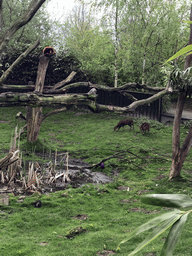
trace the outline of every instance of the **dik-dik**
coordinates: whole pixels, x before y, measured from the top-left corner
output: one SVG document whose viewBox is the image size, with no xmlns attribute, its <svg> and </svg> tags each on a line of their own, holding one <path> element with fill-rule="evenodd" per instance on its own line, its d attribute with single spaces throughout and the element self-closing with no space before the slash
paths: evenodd
<svg viewBox="0 0 192 256">
<path fill-rule="evenodd" d="M 149 133 L 150 127 L 149 123 L 145 122 L 140 126 L 140 130 L 143 131 L 143 136 L 148 129 L 148 131 Z"/>
<path fill-rule="evenodd" d="M 114 127 L 114 131 L 118 129 L 119 130 L 122 126 L 124 131 L 124 126 L 126 125 L 130 126 L 130 130 L 131 129 L 133 125 L 133 129 L 134 127 L 133 120 L 129 119 L 124 119 L 126 120 L 122 120 Z"/>
</svg>

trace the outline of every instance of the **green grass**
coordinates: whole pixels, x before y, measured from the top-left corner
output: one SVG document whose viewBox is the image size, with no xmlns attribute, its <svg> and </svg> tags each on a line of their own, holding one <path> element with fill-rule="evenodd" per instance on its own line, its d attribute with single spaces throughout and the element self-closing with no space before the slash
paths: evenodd
<svg viewBox="0 0 192 256">
<path fill-rule="evenodd" d="M 145 222 L 160 214 L 169 210 L 142 204 L 139 200 L 142 194 L 151 193 L 184 193 L 192 197 L 191 189 L 192 185 L 191 171 L 192 167 L 190 153 L 183 167 L 181 180 L 168 182 L 168 176 L 171 164 L 172 127 L 166 127 L 154 121 L 149 121 L 151 126 L 150 132 L 143 135 L 139 129 L 142 119 L 134 119 L 134 131 L 125 126 L 125 130 L 113 131 L 114 125 L 127 116 L 106 113 L 98 114 L 86 113 L 82 111 L 68 111 L 46 118 L 42 125 L 38 142 L 31 145 L 26 142 L 26 134 L 21 137 L 21 148 L 24 160 L 42 161 L 48 161 L 50 153 L 57 149 L 58 153 L 68 151 L 71 158 L 80 158 L 92 165 L 117 152 L 129 149 L 130 152 L 125 152 L 120 155 L 105 162 L 105 169 L 95 168 L 94 171 L 102 171 L 114 178 L 114 182 L 109 184 L 101 185 L 86 184 L 82 187 L 75 189 L 69 186 L 66 190 L 42 195 L 27 196 L 22 204 L 18 202 L 18 196 L 10 195 L 10 206 L 0 206 L 0 255 L 51 256 L 64 255 L 75 256 L 98 255 L 106 250 L 112 250 L 117 255 L 128 255 L 145 236 L 145 234 L 122 245 L 120 250 L 115 251 L 119 242 L 125 238 L 128 233 Z M 0 126 L 1 142 L 0 157 L 5 156 L 10 144 L 11 136 L 14 132 L 16 113 L 20 111 L 25 112 L 25 108 L 0 108 Z M 190 215 L 173 255 L 191 255 L 192 248 L 191 241 L 191 231 L 192 219 Z M 153 252 L 155 256 L 159 255 L 166 237 L 167 232 L 136 255 L 149 255 Z M 31 203 L 39 199 L 43 202 L 41 208 L 34 208 Z M 186 137 L 187 128 L 181 127 L 181 141 Z M 85 219 L 78 219 L 77 215 L 87 215 Z M 19 128 L 24 125 L 24 121 L 18 121 Z M 119 190 L 119 186 L 125 186 L 127 190 Z M 114 176 L 114 171 L 119 174 Z"/>
</svg>

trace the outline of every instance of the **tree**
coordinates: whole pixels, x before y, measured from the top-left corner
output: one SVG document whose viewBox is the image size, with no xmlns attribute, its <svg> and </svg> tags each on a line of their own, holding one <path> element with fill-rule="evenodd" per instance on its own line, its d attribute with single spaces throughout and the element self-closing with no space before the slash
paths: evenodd
<svg viewBox="0 0 192 256">
<path fill-rule="evenodd" d="M 26 2 L 23 1 L 19 2 L 21 1 L 15 3 L 17 8 L 17 15 L 16 17 L 13 11 L 14 10 L 10 4 L 9 6 L 8 0 L 3 6 L 3 0 L 2 0 L 0 4 L 0 21 L 1 19 L 0 26 L 1 24 L 0 31 L 1 38 L 0 41 L 0 60 L 4 59 L 5 51 L 8 52 L 8 46 L 10 42 L 14 37 L 18 31 L 22 31 L 20 35 L 16 38 L 15 37 L 14 46 L 12 44 L 11 50 L 14 51 L 14 48 L 18 50 L 18 45 L 20 45 L 20 40 L 23 34 L 24 34 L 24 30 L 25 26 L 29 23 L 39 9 L 46 0 L 37 0 L 27 1 L 28 6 L 26 9 Z M 0 85 L 5 81 L 8 75 L 18 63 L 39 45 L 39 40 L 28 47 L 30 48 L 24 52 L 26 53 L 22 55 L 11 65 L 7 65 L 10 67 L 4 72 L 7 74 L 3 74 L 1 78 Z M 27 43 L 26 39 L 25 41 L 23 41 L 24 45 L 31 43 L 30 39 Z M 8 11 L 10 11 L 10 15 L 3 15 L 8 13 Z M 18 18 L 18 11 L 20 12 L 20 16 Z M 23 4 L 25 4 L 23 9 L 20 8 L 23 7 Z M 7 20 L 9 16 L 10 20 Z M 23 49 L 23 46 L 20 48 Z M 22 50 L 21 54 L 24 51 Z M 14 18 L 17 17 L 17 19 Z M 6 7 L 8 8 L 3 8 Z"/>
<path fill-rule="evenodd" d="M 118 86 L 128 82 L 135 82 L 151 84 L 152 86 L 158 82 L 158 86 L 163 85 L 163 77 L 161 71 L 161 66 L 165 59 L 172 55 L 185 44 L 187 33 L 181 21 L 187 17 L 189 8 L 185 1 L 180 2 L 178 7 L 178 1 L 166 1 L 154 0 L 156 1 L 140 0 L 119 1 L 113 0 L 108 1 L 92 0 L 98 10 L 100 7 L 103 14 L 101 18 L 100 27 L 100 33 L 105 32 L 111 39 L 113 51 L 110 52 L 111 56 L 107 59 L 105 59 L 105 66 L 108 66 L 113 76 L 113 82 L 107 84 L 111 86 L 113 85 L 115 80 L 118 80 Z M 115 79 L 115 74 L 118 75 L 118 79 Z"/>
<path fill-rule="evenodd" d="M 28 142 L 35 142 L 38 138 L 42 121 L 47 117 L 53 114 L 66 110 L 66 108 L 61 109 L 53 111 L 45 115 L 43 115 L 43 108 L 37 106 L 35 107 L 28 105 L 26 109 L 26 120 L 27 134 L 27 138 Z M 43 51 L 43 52 L 40 56 L 36 82 L 35 85 L 35 93 L 41 95 L 43 92 L 45 77 L 50 58 L 51 57 L 56 53 L 52 47 L 46 47 Z M 56 89 L 60 87 L 71 80 L 75 74 L 75 72 L 69 76 L 68 80 L 66 80 L 54 86 L 52 90 Z"/>
<path fill-rule="evenodd" d="M 101 31 L 100 26 L 96 23 L 95 19 L 90 11 L 83 5 L 79 5 L 81 6 L 76 7 L 70 15 L 64 26 L 66 30 L 65 47 L 81 64 L 81 69 L 85 72 L 92 82 L 97 83 L 104 84 L 108 84 L 112 85 L 114 82 L 114 68 L 113 64 L 114 54 L 114 49 L 111 38 L 105 31 Z"/>
<path fill-rule="evenodd" d="M 93 5 L 97 8 L 99 8 L 103 9 L 103 7 L 105 11 L 101 20 L 102 28 L 105 33 L 111 38 L 112 47 L 113 51 L 111 53 L 111 65 L 112 75 L 114 79 L 113 84 L 114 87 L 117 87 L 118 85 L 119 61 L 119 56 L 120 42 L 119 38 L 120 30 L 120 25 L 119 25 L 121 18 L 121 14 L 125 4 L 125 2 L 120 0 L 100 1 L 95 0 Z"/>
<path fill-rule="evenodd" d="M 178 1 L 162 1 L 158 0 L 152 1 L 144 0 L 129 0 L 128 2 L 117 0 L 103 1 L 92 0 L 91 3 L 94 3 L 95 8 L 88 9 L 87 5 L 80 5 L 72 12 L 64 25 L 61 24 L 59 29 L 65 36 L 59 39 L 61 44 L 68 49 L 69 52 L 79 60 L 82 69 L 88 76 L 92 82 L 112 86 L 117 83 L 120 86 L 128 82 L 136 82 L 162 86 L 163 82 L 163 76 L 161 72 L 161 64 L 179 49 L 185 45 L 187 36 L 187 31 L 180 20 L 187 19 L 189 10 L 188 4 L 184 0 L 178 4 Z M 93 10 L 98 13 L 97 19 L 95 19 Z"/>
<path fill-rule="evenodd" d="M 163 83 L 163 77 L 161 71 L 161 66 L 165 59 L 167 59 L 171 56 L 186 43 L 187 33 L 186 29 L 180 20 L 187 19 L 189 11 L 189 7 L 184 1 L 180 2 L 181 6 L 178 7 L 177 1 L 158 1 L 160 0 L 150 1 L 130 0 L 126 5 L 124 9 L 124 14 L 120 26 L 123 29 L 119 36 L 122 47 L 120 48 L 119 57 L 122 61 L 122 67 L 119 76 L 124 82 L 126 77 L 131 80 L 127 80 L 125 81 L 143 82 L 151 85 L 156 84 L 160 87 Z"/>
<path fill-rule="evenodd" d="M 31 20 L 38 10 L 46 0 L 32 0 L 30 3 L 30 4 L 27 9 L 22 16 L 17 19 L 6 31 L 4 31 L 0 40 L 0 56 L 1 56 L 3 51 L 13 36 L 18 30 L 24 26 Z M 2 8 L 2 5 L 1 6 Z M 2 11 L 1 12 L 2 14 Z"/>
<path fill-rule="evenodd" d="M 173 133 L 172 138 L 173 136 L 172 149 L 172 163 L 170 172 L 169 177 L 170 179 L 178 177 L 180 177 L 181 170 L 184 162 L 191 148 L 192 144 L 192 124 L 187 135 L 181 147 L 180 144 L 180 128 L 182 113 L 183 111 L 186 98 L 191 95 L 192 80 L 190 76 L 188 75 L 191 68 L 192 58 L 192 54 L 188 54 L 186 57 L 185 61 L 184 70 L 183 72 L 172 73 L 171 75 L 176 77 L 171 77 L 173 82 L 176 80 L 176 84 L 179 89 L 179 94 L 176 109 L 173 126 Z M 191 46 L 192 44 L 192 24 L 190 24 L 190 32 L 189 41 L 188 45 Z M 192 23 L 192 5 L 191 8 L 190 20 Z M 178 74 L 177 76 L 175 75 Z"/>
</svg>

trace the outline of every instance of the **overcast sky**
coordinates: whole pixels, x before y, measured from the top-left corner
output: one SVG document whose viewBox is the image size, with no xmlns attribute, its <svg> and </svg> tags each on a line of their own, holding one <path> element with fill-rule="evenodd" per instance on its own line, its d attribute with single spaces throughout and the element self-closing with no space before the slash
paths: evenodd
<svg viewBox="0 0 192 256">
<path fill-rule="evenodd" d="M 63 17 L 67 15 L 74 6 L 75 4 L 75 0 L 52 0 L 47 4 L 47 8 L 49 12 L 54 19 L 61 20 L 62 18 Z"/>
</svg>

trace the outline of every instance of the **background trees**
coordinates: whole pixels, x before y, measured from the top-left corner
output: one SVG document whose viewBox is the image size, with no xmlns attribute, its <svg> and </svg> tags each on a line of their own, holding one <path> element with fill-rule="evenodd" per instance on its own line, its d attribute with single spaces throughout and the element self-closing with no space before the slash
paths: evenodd
<svg viewBox="0 0 192 256">
<path fill-rule="evenodd" d="M 127 2 L 110 0 L 112 1 L 94 1 L 94 5 L 78 4 L 69 15 L 63 23 L 53 21 L 46 12 L 46 6 L 42 6 L 31 22 L 17 32 L 9 43 L 10 47 L 6 48 L 6 54 L 3 55 L 1 61 L 2 65 L 1 70 L 5 71 L 10 64 L 23 50 L 27 46 L 41 35 L 41 49 L 47 46 L 54 46 L 57 52 L 56 56 L 57 60 L 52 68 L 52 61 L 50 62 L 49 75 L 46 79 L 46 84 L 54 85 L 56 75 L 63 76 L 62 79 L 66 77 L 72 69 L 81 70 L 85 75 L 79 80 L 90 80 L 91 82 L 114 86 L 115 77 L 118 78 L 117 83 L 118 86 L 128 82 L 143 82 L 152 85 L 162 86 L 163 82 L 163 76 L 161 72 L 161 66 L 163 62 L 184 46 L 187 41 L 188 33 L 186 26 L 181 21 L 188 19 L 190 9 L 187 1 L 183 1 L 178 4 L 177 1 L 162 1 L 158 0 L 152 1 L 131 0 Z M 13 0 L 11 3 L 8 1 L 4 2 L 3 14 L 6 13 L 6 18 L 3 17 L 2 33 L 10 23 L 7 21 L 15 21 L 19 9 L 21 16 L 30 1 L 17 1 Z M 38 49 L 30 55 L 24 70 L 21 66 L 22 71 L 28 73 L 28 78 L 24 77 L 23 83 L 35 79 L 39 53 L 42 50 Z M 58 60 L 65 63 L 67 58 L 68 66 L 71 70 L 65 73 L 63 68 L 54 66 Z M 9 78 L 9 83 L 15 83 L 12 81 L 19 81 L 13 72 Z"/>
<path fill-rule="evenodd" d="M 82 69 L 87 75 L 92 82 L 112 85 L 113 81 L 113 67 L 112 65 L 114 57 L 114 52 L 113 47 L 112 40 L 109 34 L 104 31 L 101 31 L 99 24 L 98 25 L 96 21 L 91 10 L 90 10 L 84 5 L 79 5 L 69 17 L 65 25 L 69 29 L 65 39 L 65 46 L 68 51 L 79 60 Z"/>
<path fill-rule="evenodd" d="M 64 24 L 60 24 L 62 35 L 59 40 L 63 47 L 79 61 L 82 69 L 92 81 L 110 86 L 114 86 L 115 76 L 118 77 L 118 86 L 128 82 L 144 82 L 152 85 L 157 84 L 159 86 L 163 84 L 163 76 L 161 72 L 161 64 L 187 43 L 188 31 L 181 21 L 189 19 L 189 6 L 187 1 L 183 1 L 178 5 L 177 1 L 163 1 L 157 0 L 153 1 L 147 0 L 143 1 L 139 0 L 131 0 L 126 2 L 118 0 L 110 1 L 94 1 L 94 5 L 79 5 L 71 12 L 69 17 Z"/>
<path fill-rule="evenodd" d="M 19 1 L 14 0 L 10 1 L 1 1 L 0 8 L 1 19 L 0 26 L 0 59 L 1 65 L 0 67 L 2 75 L 18 57 L 22 53 L 32 44 L 40 37 L 42 45 L 46 46 L 46 44 L 52 41 L 50 36 L 51 26 L 49 22 L 49 17 L 43 4 L 47 0 L 29 1 L 30 0 L 24 1 L 25 0 Z M 29 65 L 33 73 L 28 72 L 27 80 L 33 79 L 33 74 L 34 64 L 32 60 L 32 63 Z M 17 74 L 15 78 L 12 72 L 12 80 L 18 81 L 17 78 Z M 34 55 L 30 55 L 35 57 L 35 52 Z M 34 68 L 37 68 L 36 64 Z M 40 9 L 39 13 L 37 11 Z M 38 55 L 39 57 L 39 50 Z"/>
<path fill-rule="evenodd" d="M 162 81 L 161 66 L 165 59 L 174 54 L 174 52 L 181 48 L 186 42 L 187 30 L 182 26 L 181 20 L 189 18 L 189 6 L 187 10 L 183 4 L 180 8 L 177 7 L 177 3 L 172 1 L 144 1 L 134 0 L 128 2 L 124 17 L 123 17 L 121 25 L 126 30 L 121 32 L 122 44 L 121 50 L 122 70 L 122 79 L 124 82 L 128 76 L 131 82 L 132 81 L 142 82 L 150 84 L 155 84 L 162 85 Z M 126 58 L 122 57 L 126 54 Z"/>
</svg>

